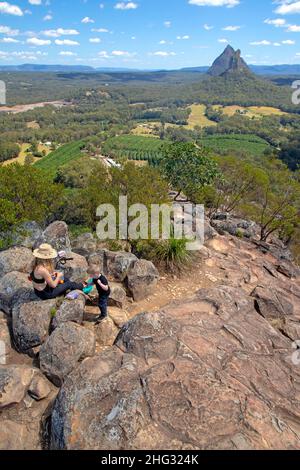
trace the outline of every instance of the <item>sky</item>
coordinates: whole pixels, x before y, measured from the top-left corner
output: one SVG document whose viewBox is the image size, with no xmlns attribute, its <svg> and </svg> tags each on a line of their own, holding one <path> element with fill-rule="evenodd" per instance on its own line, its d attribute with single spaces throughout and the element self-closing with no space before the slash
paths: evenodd
<svg viewBox="0 0 300 470">
<path fill-rule="evenodd" d="M 89 65 L 95 67 L 116 67 L 140 69 L 172 69 L 210 65 L 228 44 L 241 49 L 243 57 L 249 64 L 264 65 L 300 63 L 300 1 L 289 0 L 102 0 L 14 0 L 6 2 L 0 1 L 0 65 L 10 65 L 27 63 L 48 64 Z"/>
</svg>

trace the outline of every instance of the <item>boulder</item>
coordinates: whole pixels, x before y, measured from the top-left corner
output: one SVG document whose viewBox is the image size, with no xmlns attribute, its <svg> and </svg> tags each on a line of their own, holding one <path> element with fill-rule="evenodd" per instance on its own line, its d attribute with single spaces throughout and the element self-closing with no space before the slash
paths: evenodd
<svg viewBox="0 0 300 470">
<path fill-rule="evenodd" d="M 106 319 L 102 321 L 97 325 L 95 327 L 95 333 L 98 345 L 102 347 L 112 346 L 114 343 L 116 339 L 119 332 L 119 330 L 116 326 L 112 319 L 108 316 Z"/>
<path fill-rule="evenodd" d="M 28 389 L 28 392 L 32 398 L 37 401 L 40 401 L 48 397 L 51 391 L 51 388 L 49 383 L 45 377 L 40 374 L 35 374 Z"/>
<path fill-rule="evenodd" d="M 32 254 L 32 251 L 27 248 L 23 247 L 15 247 L 8 250 L 0 252 L 0 278 L 6 274 L 10 272 L 15 271 L 26 273 L 30 273 L 32 269 L 34 258 Z"/>
<path fill-rule="evenodd" d="M 52 334 L 42 346 L 40 352 L 40 366 L 41 370 L 56 386 L 60 387 L 66 377 L 82 360 L 95 354 L 95 335 L 87 329 L 71 322 L 67 322 L 60 325 Z"/>
<path fill-rule="evenodd" d="M 82 256 L 78 254 L 74 253 L 70 253 L 69 252 L 68 257 L 73 258 L 72 260 L 68 261 L 67 262 L 65 272 L 65 276 L 74 282 L 81 282 L 85 281 L 88 277 L 87 271 L 88 269 L 88 264 L 85 258 Z"/>
<path fill-rule="evenodd" d="M 144 299 L 148 296 L 152 294 L 156 286 L 159 279 L 159 275 L 158 271 L 152 262 L 144 260 L 138 260 L 129 268 L 127 278 L 127 282 L 128 288 L 133 297 L 135 301 L 139 301 Z"/>
<path fill-rule="evenodd" d="M 110 307 L 109 310 L 109 316 L 112 320 L 118 329 L 120 329 L 128 322 L 129 318 L 127 312 L 118 308 Z"/>
<path fill-rule="evenodd" d="M 63 323 L 70 322 L 74 322 L 82 325 L 84 315 L 85 303 L 85 299 L 83 295 L 81 295 L 75 300 L 70 300 L 66 299 L 61 305 L 58 310 L 53 320 L 53 326 L 56 327 Z"/>
<path fill-rule="evenodd" d="M 287 260 L 285 262 L 284 260 L 277 264 L 276 267 L 277 271 L 285 276 L 290 279 L 293 279 L 299 276 L 300 272 L 299 268 L 295 268 L 297 267 L 291 262 Z"/>
<path fill-rule="evenodd" d="M 204 238 L 205 242 L 210 240 L 218 235 L 217 231 L 215 230 L 207 219 L 205 219 L 204 224 Z"/>
<path fill-rule="evenodd" d="M 72 250 L 73 252 L 85 257 L 88 257 L 91 253 L 95 253 L 97 249 L 97 242 L 92 233 L 85 233 L 76 238 L 77 239 L 72 240 Z"/>
<path fill-rule="evenodd" d="M 285 318 L 287 316 L 293 315 L 294 311 L 293 304 L 289 302 L 286 298 L 286 294 L 274 288 L 271 289 L 266 287 L 257 286 L 250 296 L 255 298 L 256 307 L 259 312 L 264 318 L 269 319 Z"/>
<path fill-rule="evenodd" d="M 226 450 L 300 449 L 299 424 L 300 399 L 297 385 L 300 379 L 300 369 L 285 359 L 292 353 L 291 341 L 277 331 L 254 309 L 253 300 L 242 289 L 221 286 L 215 289 L 203 289 L 191 298 L 174 302 L 159 312 L 141 314 L 129 322 L 120 333 L 116 345 L 85 361 L 68 376 L 61 389 L 54 406 L 51 422 L 51 449 L 84 450 L 181 450 L 187 449 Z"/>
<path fill-rule="evenodd" d="M 126 292 L 123 288 L 122 285 L 115 283 L 110 283 L 111 292 L 109 297 L 108 304 L 109 306 L 123 308 L 126 302 Z"/>
<path fill-rule="evenodd" d="M 23 353 L 31 353 L 33 348 L 37 347 L 44 343 L 48 336 L 52 316 L 56 313 L 56 300 L 54 300 L 31 302 L 19 305 L 16 306 L 13 310 L 12 318 L 13 332 L 13 336 L 15 344 L 18 350 Z"/>
<path fill-rule="evenodd" d="M 106 251 L 105 255 L 104 274 L 106 274 L 114 279 L 119 282 L 123 282 L 125 279 L 129 271 L 138 260 L 134 254 L 125 252 L 116 252 Z"/>
<path fill-rule="evenodd" d="M 19 304 L 33 300 L 37 300 L 37 299 L 32 288 L 32 285 L 28 279 L 28 275 L 23 273 L 15 272 L 10 272 L 1 278 L 0 287 L 0 310 L 3 310 L 9 316 L 13 307 Z"/>
<path fill-rule="evenodd" d="M 0 366 L 0 410 L 11 405 L 17 404 L 21 402 L 25 396 L 33 378 L 35 371 L 33 368 L 25 366 L 19 365 L 11 366 Z"/>
<path fill-rule="evenodd" d="M 8 324 L 8 320 L 4 315 L 0 315 L 0 365 L 4 365 L 9 364 L 13 353 L 13 350 L 11 344 L 11 339 L 10 332 Z"/>
<path fill-rule="evenodd" d="M 26 450 L 26 442 L 28 438 L 28 432 L 26 426 L 12 421 L 5 419 L 1 421 L 0 434 L 0 450 L 5 451 L 15 451 Z"/>
<path fill-rule="evenodd" d="M 47 243 L 49 244 L 58 251 L 62 250 L 67 252 L 71 252 L 71 245 L 69 236 L 68 227 L 66 223 L 62 221 L 55 221 L 46 228 L 42 233 L 40 237 L 36 240 L 34 244 L 35 249 L 43 243 Z"/>
</svg>

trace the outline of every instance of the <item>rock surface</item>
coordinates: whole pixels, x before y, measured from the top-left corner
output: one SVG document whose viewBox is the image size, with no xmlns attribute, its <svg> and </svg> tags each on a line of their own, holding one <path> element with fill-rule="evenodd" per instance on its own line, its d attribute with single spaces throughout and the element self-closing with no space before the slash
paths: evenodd
<svg viewBox="0 0 300 470">
<path fill-rule="evenodd" d="M 84 315 L 85 302 L 85 298 L 81 295 L 75 300 L 64 300 L 57 312 L 53 320 L 53 326 L 56 327 L 63 323 L 70 322 L 74 322 L 80 324 L 82 323 Z"/>
<path fill-rule="evenodd" d="M 57 386 L 61 386 L 65 378 L 72 370 L 78 366 L 79 362 L 86 358 L 94 355 L 95 351 L 95 335 L 90 331 L 74 323 L 68 322 L 60 325 L 45 342 L 40 351 L 40 367 L 42 372 Z"/>
<path fill-rule="evenodd" d="M 300 378 L 300 370 L 291 361 L 291 341 L 277 331 L 254 309 L 254 300 L 237 288 L 225 286 L 215 289 L 202 289 L 192 298 L 171 304 L 162 311 L 139 315 L 124 326 L 114 347 L 99 355 L 87 360 L 67 378 L 56 401 L 52 417 L 51 449 L 99 449 L 103 450 L 146 449 L 300 449 L 299 425 L 300 419 L 300 400 L 297 385 Z"/>
<path fill-rule="evenodd" d="M 144 260 L 137 260 L 134 264 L 129 270 L 127 276 L 127 282 L 128 288 L 136 302 L 145 298 L 153 292 L 157 284 L 159 279 L 159 275 L 158 271 L 152 262 Z"/>
<path fill-rule="evenodd" d="M 31 302 L 16 306 L 13 310 L 12 318 L 13 330 L 13 336 L 16 347 L 20 352 L 27 353 L 32 352 L 32 349 L 37 347 L 44 343 L 49 334 L 51 320 L 51 316 L 56 310 L 56 300 L 50 300 L 44 301 Z"/>
<path fill-rule="evenodd" d="M 34 260 L 34 258 L 30 249 L 23 247 L 17 247 L 1 252 L 0 253 L 0 278 L 6 274 L 10 272 L 15 271 L 26 273 L 30 273 L 32 269 L 32 265 Z"/>
<path fill-rule="evenodd" d="M 33 290 L 32 291 L 32 286 L 28 279 L 28 275 L 24 273 L 16 272 L 10 272 L 1 278 L 0 283 L 0 310 L 3 310 L 7 315 L 11 315 L 11 311 L 14 306 L 33 300 L 37 300 Z"/>
</svg>

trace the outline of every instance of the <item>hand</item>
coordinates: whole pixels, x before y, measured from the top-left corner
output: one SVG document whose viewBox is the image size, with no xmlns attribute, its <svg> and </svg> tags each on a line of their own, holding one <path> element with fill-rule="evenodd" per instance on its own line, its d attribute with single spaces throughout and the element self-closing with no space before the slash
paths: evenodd
<svg viewBox="0 0 300 470">
<path fill-rule="evenodd" d="M 63 279 L 64 278 L 64 274 L 61 272 L 57 273 L 56 274 L 58 279 Z"/>
</svg>

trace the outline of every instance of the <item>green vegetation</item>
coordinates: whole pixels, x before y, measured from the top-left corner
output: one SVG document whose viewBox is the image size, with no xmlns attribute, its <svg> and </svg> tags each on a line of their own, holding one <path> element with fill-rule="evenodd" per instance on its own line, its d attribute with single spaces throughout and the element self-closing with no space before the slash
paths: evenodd
<svg viewBox="0 0 300 470">
<path fill-rule="evenodd" d="M 177 198 L 183 191 L 187 197 L 189 197 L 206 186 L 212 183 L 214 179 L 218 176 L 218 168 L 216 164 L 205 149 L 196 147 L 193 143 L 174 143 L 171 145 L 165 145 L 163 149 L 163 157 L 161 161 L 161 171 L 173 189 L 178 191 Z"/>
<path fill-rule="evenodd" d="M 70 144 L 65 145 L 56 150 L 37 162 L 36 162 L 34 166 L 47 172 L 50 176 L 54 176 L 59 168 L 65 165 L 71 161 L 73 162 L 77 160 L 82 156 L 82 152 L 81 152 L 85 145 L 83 141 L 77 141 Z"/>
<path fill-rule="evenodd" d="M 11 142 L 0 141 L 0 163 L 9 160 L 18 156 L 20 151 L 20 147 L 16 144 Z"/>
<path fill-rule="evenodd" d="M 203 146 L 207 147 L 218 153 L 227 153 L 231 151 L 243 152 L 252 156 L 261 156 L 271 146 L 265 140 L 261 138 L 254 135 L 248 134 L 240 135 L 242 134 L 216 135 L 205 137 L 199 141 Z"/>
<path fill-rule="evenodd" d="M 143 160 L 155 163 L 154 162 L 162 158 L 162 141 L 156 138 L 147 137 L 132 135 L 121 135 L 123 136 L 114 137 L 107 140 L 102 148 L 102 152 L 106 155 L 111 157 L 132 160 Z"/>
<path fill-rule="evenodd" d="M 181 270 L 191 262 L 192 258 L 191 253 L 186 248 L 186 239 L 179 239 L 171 238 L 168 240 L 157 241 L 151 240 L 149 241 L 141 240 L 134 244 L 134 251 L 138 256 L 149 260 L 159 264 L 166 270 L 171 271 Z"/>
</svg>

